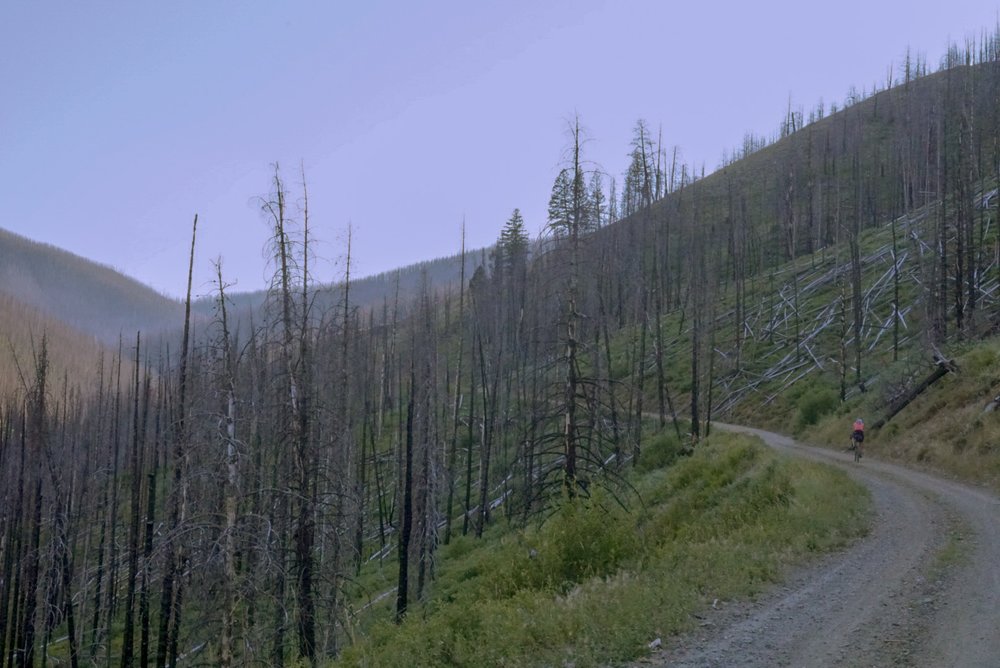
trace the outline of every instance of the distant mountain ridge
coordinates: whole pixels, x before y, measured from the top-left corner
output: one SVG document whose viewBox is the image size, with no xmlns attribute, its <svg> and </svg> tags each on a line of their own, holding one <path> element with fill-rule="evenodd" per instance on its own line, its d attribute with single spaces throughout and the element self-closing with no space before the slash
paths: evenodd
<svg viewBox="0 0 1000 668">
<path fill-rule="evenodd" d="M 78 331 L 92 336 L 106 344 L 116 344 L 120 333 L 130 337 L 137 331 L 150 335 L 161 332 L 178 330 L 183 321 L 183 304 L 116 270 L 46 243 L 36 242 L 0 227 L 0 293 Z M 408 302 L 421 291 L 425 281 L 431 291 L 446 289 L 457 284 L 461 275 L 462 255 L 456 254 L 357 279 L 352 279 L 350 300 L 353 307 L 371 307 L 399 298 L 401 305 Z M 226 294 L 238 314 L 255 311 L 264 305 L 267 295 L 266 289 Z M 341 302 L 343 282 L 315 286 L 315 308 L 322 313 Z M 466 251 L 466 280 L 470 279 L 477 266 L 489 261 L 486 248 Z M 192 307 L 196 316 L 211 317 L 215 307 L 215 297 L 210 295 L 196 300 Z"/>
<path fill-rule="evenodd" d="M 120 333 L 130 337 L 139 330 L 149 333 L 177 327 L 182 323 L 183 311 L 181 302 L 162 295 L 144 284 L 113 269 L 48 244 L 37 242 L 0 228 L 0 292 L 80 331 L 89 334 L 106 343 L 116 342 Z"/>
<path fill-rule="evenodd" d="M 458 284 L 462 271 L 462 253 L 421 262 L 371 276 L 350 280 L 350 303 L 352 307 L 368 308 L 380 306 L 385 299 L 391 304 L 398 297 L 400 304 L 407 304 L 420 293 L 425 281 L 431 292 L 448 289 Z M 314 285 L 314 307 L 320 314 L 341 303 L 344 285 L 342 281 L 337 283 Z M 263 307 L 267 297 L 267 290 L 227 293 L 227 298 L 240 314 Z M 465 281 L 469 280 L 478 266 L 488 262 L 488 249 L 466 250 Z M 194 301 L 193 308 L 195 313 L 209 317 L 215 310 L 215 296 L 207 296 Z"/>
</svg>

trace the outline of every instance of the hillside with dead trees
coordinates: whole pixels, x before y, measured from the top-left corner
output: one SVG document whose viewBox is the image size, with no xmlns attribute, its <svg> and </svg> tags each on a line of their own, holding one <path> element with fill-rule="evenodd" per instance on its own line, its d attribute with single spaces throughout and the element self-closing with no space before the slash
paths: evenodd
<svg viewBox="0 0 1000 668">
<path fill-rule="evenodd" d="M 636 122 L 627 173 L 608 175 L 587 161 L 585 119 L 572 118 L 542 238 L 532 240 L 515 201 L 491 251 L 474 260 L 455 238 L 458 281 L 436 279 L 428 272 L 406 290 L 385 276 L 377 295 L 358 296 L 348 240 L 343 281 L 320 294 L 310 271 L 315 261 L 307 184 L 276 167 L 258 202 L 267 229 L 270 288 L 256 309 L 235 308 L 223 265 L 218 264 L 210 307 L 164 301 L 141 290 L 132 293 L 135 312 L 112 321 L 114 351 L 98 365 L 70 365 L 56 333 L 39 324 L 31 351 L 19 345 L 22 383 L 4 382 L 0 417 L 0 667 L 40 664 L 45 656 L 69 665 L 315 665 L 332 659 L 384 622 L 403 624 L 434 609 L 441 547 L 461 537 L 476 541 L 500 525 L 522 527 L 544 520 L 559 508 L 595 499 L 638 512 L 643 505 L 628 476 L 645 461 L 652 434 L 671 433 L 680 456 L 697 451 L 716 418 L 780 422 L 779 397 L 826 392 L 835 407 L 866 393 L 885 393 L 885 416 L 927 377 L 952 345 L 995 335 L 1000 319 L 1000 37 L 952 49 L 939 69 L 910 58 L 883 88 L 854 94 L 841 107 L 789 110 L 774 138 L 749 138 L 711 175 L 682 164 L 645 121 Z M 92 297 L 113 311 L 119 294 L 93 288 Z M 88 316 L 59 310 L 55 315 L 84 328 Z M 167 319 L 177 337 L 158 337 Z"/>
</svg>

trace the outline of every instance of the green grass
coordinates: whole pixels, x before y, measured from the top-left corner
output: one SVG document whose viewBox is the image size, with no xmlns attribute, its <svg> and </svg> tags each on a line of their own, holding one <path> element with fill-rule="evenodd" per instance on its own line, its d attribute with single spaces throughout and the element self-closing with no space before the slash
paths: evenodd
<svg viewBox="0 0 1000 668">
<path fill-rule="evenodd" d="M 1000 390 L 1000 340 L 995 338 L 953 346 L 950 352 L 958 367 L 958 372 L 944 376 L 879 430 L 871 433 L 866 440 L 866 452 L 875 456 L 929 468 L 963 479 L 989 485 L 994 489 L 1000 489 L 1000 411 L 984 412 L 984 407 Z M 845 442 L 855 413 L 873 421 L 885 410 L 885 401 L 877 389 L 866 394 L 854 396 L 840 408 L 803 433 L 804 437 L 815 442 L 838 446 Z M 926 375 L 931 370 L 927 368 L 921 372 Z"/>
<path fill-rule="evenodd" d="M 599 495 L 588 503 L 569 504 L 542 524 L 520 531 L 494 532 L 481 541 L 460 537 L 440 552 L 438 577 L 425 604 L 413 608 L 402 626 L 391 624 L 386 613 L 346 650 L 336 665 L 387 666 L 557 665 L 596 666 L 639 658 L 653 638 L 667 638 L 690 627 L 692 613 L 714 601 L 750 597 L 781 577 L 786 567 L 816 553 L 841 546 L 865 532 L 870 512 L 867 493 L 837 470 L 778 456 L 752 438 L 719 433 L 671 467 L 650 469 L 633 479 L 643 503 L 629 512 Z"/>
</svg>

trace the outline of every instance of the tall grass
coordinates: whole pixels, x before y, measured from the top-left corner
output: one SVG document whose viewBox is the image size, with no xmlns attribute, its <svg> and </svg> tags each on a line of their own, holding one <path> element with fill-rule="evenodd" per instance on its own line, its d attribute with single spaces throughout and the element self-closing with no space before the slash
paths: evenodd
<svg viewBox="0 0 1000 668">
<path fill-rule="evenodd" d="M 1000 340 L 993 339 L 955 346 L 952 352 L 959 371 L 944 376 L 888 422 L 881 430 L 867 435 L 866 452 L 878 456 L 934 469 L 963 479 L 987 484 L 1000 490 L 1000 410 L 985 411 L 986 406 L 1000 391 Z M 846 444 L 851 420 L 857 415 L 871 416 L 872 421 L 886 410 L 884 399 L 875 392 L 853 398 L 832 414 L 820 420 L 816 426 L 804 432 L 806 439 L 834 445 Z"/>
<path fill-rule="evenodd" d="M 864 533 L 870 505 L 864 490 L 834 469 L 780 457 L 756 441 L 741 435 L 716 434 L 690 456 L 670 467 L 647 471 L 633 480 L 643 504 L 629 512 L 601 497 L 566 507 L 540 525 L 478 541 L 462 537 L 441 552 L 439 577 L 428 600 L 399 626 L 382 621 L 344 652 L 337 665 L 392 666 L 562 665 L 593 666 L 638 658 L 655 637 L 667 638 L 689 627 L 692 613 L 714 601 L 751 596 L 781 576 L 784 568 L 813 552 L 832 549 Z"/>
</svg>

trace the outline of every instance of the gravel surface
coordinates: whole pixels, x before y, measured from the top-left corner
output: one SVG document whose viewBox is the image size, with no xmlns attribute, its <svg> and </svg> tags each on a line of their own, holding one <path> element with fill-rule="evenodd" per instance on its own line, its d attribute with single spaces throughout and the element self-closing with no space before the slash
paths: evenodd
<svg viewBox="0 0 1000 668">
<path fill-rule="evenodd" d="M 790 575 L 786 583 L 753 603 L 719 604 L 699 615 L 699 630 L 679 638 L 670 639 L 662 649 L 635 665 L 692 667 L 719 666 L 923 666 L 1000 667 L 1000 499 L 986 491 L 894 465 L 865 459 L 857 465 L 847 453 L 805 446 L 778 434 L 740 427 L 727 428 L 757 435 L 777 450 L 842 467 L 871 491 L 877 516 L 870 535 L 847 549 Z"/>
</svg>

